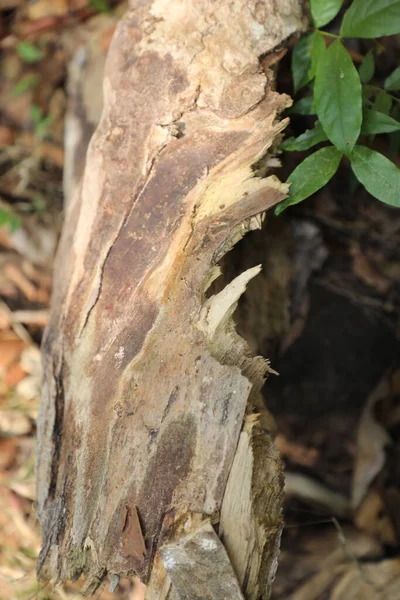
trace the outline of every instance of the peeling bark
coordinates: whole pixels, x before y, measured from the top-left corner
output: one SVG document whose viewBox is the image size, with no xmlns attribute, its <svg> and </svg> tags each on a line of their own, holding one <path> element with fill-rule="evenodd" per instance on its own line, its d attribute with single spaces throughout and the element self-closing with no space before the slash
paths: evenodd
<svg viewBox="0 0 400 600">
<path fill-rule="evenodd" d="M 248 281 L 258 273 L 258 266 L 244 272 L 217 295 L 206 300 L 206 290 L 219 272 L 218 261 L 247 231 L 259 227 L 264 212 L 286 196 L 287 187 L 274 176 L 261 177 L 253 165 L 268 164 L 268 157 L 286 122 L 277 120 L 279 113 L 291 100 L 274 92 L 271 65 L 281 42 L 303 25 L 298 1 L 157 0 L 138 2 L 117 28 L 106 64 L 103 116 L 89 147 L 83 182 L 71 200 L 56 263 L 52 314 L 43 345 L 45 379 L 38 428 L 38 510 L 43 542 L 38 568 L 40 577 L 60 581 L 86 575 L 86 592 L 93 592 L 106 575 L 136 574 L 148 585 L 146 598 L 176 598 L 159 549 L 212 523 L 218 528 L 222 509 L 221 534 L 246 599 L 259 598 L 273 578 L 281 529 L 282 471 L 269 432 L 262 429 L 253 409 L 269 366 L 262 357 L 252 358 L 245 342 L 236 333 L 231 316 Z M 246 496 L 240 504 L 231 500 L 240 489 L 246 476 Z M 240 537 L 247 526 L 250 536 L 246 549 L 241 548 Z"/>
</svg>

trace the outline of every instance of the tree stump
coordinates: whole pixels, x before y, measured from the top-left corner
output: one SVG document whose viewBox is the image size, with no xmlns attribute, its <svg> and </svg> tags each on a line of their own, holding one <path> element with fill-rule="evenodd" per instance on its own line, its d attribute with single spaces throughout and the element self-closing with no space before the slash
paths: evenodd
<svg viewBox="0 0 400 600">
<path fill-rule="evenodd" d="M 283 483 L 281 464 L 269 430 L 260 426 L 258 395 L 269 368 L 263 357 L 252 357 L 244 340 L 235 331 L 232 315 L 248 281 L 260 272 L 257 265 L 238 276 L 217 294 L 207 298 L 207 289 L 220 272 L 218 261 L 247 232 L 260 226 L 265 211 L 287 196 L 287 187 L 274 176 L 266 176 L 270 157 L 286 123 L 277 118 L 291 100 L 274 92 L 272 64 L 278 59 L 283 41 L 303 26 L 299 1 L 141 0 L 118 25 L 107 60 L 102 118 L 89 146 L 83 179 L 70 202 L 56 261 L 52 314 L 43 345 L 44 371 L 43 395 L 38 423 L 38 510 L 43 542 L 38 568 L 39 577 L 59 582 L 85 575 L 85 593 L 92 593 L 107 575 L 115 582 L 120 574 L 137 575 L 147 586 L 146 599 L 243 597 L 254 600 L 266 593 L 275 573 L 282 522 L 281 511 Z M 206 582 L 214 576 L 215 588 L 196 596 L 194 580 Z M 186 560 L 192 565 L 193 587 L 188 576 Z"/>
</svg>

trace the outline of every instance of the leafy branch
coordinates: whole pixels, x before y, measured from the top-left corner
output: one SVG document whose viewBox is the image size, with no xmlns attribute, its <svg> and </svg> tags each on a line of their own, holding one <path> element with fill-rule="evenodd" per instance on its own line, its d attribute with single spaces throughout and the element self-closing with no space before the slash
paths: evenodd
<svg viewBox="0 0 400 600">
<path fill-rule="evenodd" d="M 393 162 L 367 145 L 372 143 L 375 135 L 397 133 L 400 129 L 400 101 L 396 94 L 400 88 L 400 67 L 394 70 L 385 80 L 383 89 L 371 84 L 375 71 L 374 52 L 380 54 L 384 48 L 375 38 L 400 33 L 400 0 L 354 0 L 343 16 L 339 35 L 320 30 L 337 16 L 344 0 L 310 0 L 312 18 L 315 29 L 300 39 L 294 49 L 292 56 L 292 75 L 295 94 L 307 85 L 313 93 L 298 100 L 288 112 L 316 116 L 314 127 L 305 131 L 300 136 L 285 139 L 280 148 L 285 151 L 303 151 L 325 142 L 330 143 L 308 156 L 291 174 L 288 179 L 290 186 L 289 197 L 276 207 L 275 213 L 279 214 L 289 206 L 299 203 L 326 185 L 336 172 L 343 156 L 348 158 L 354 174 L 368 192 L 381 201 L 400 208 L 400 171 Z M 345 38 L 365 38 L 375 40 L 374 48 L 365 55 L 358 69 L 344 43 Z"/>
</svg>

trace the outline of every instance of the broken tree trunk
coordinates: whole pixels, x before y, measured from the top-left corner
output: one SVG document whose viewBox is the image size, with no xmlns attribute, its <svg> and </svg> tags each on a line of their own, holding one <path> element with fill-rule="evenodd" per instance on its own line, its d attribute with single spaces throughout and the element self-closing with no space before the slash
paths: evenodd
<svg viewBox="0 0 400 600">
<path fill-rule="evenodd" d="M 282 479 L 281 465 L 269 431 L 262 428 L 254 408 L 269 365 L 262 357 L 252 358 L 245 342 L 236 334 L 231 315 L 248 281 L 260 271 L 257 266 L 241 274 L 219 293 L 206 299 L 206 291 L 219 272 L 218 261 L 247 231 L 259 227 L 264 212 L 286 196 L 287 187 L 273 176 L 265 177 L 271 152 L 286 122 L 276 120 L 289 99 L 272 91 L 273 76 L 270 65 L 277 60 L 279 44 L 303 25 L 298 0 L 273 1 L 145 0 L 129 13 L 116 29 L 106 66 L 103 116 L 89 147 L 83 182 L 70 203 L 56 262 L 52 317 L 43 343 L 44 373 L 43 395 L 38 425 L 38 510 L 43 542 L 38 568 L 40 578 L 61 581 L 86 575 L 86 591 L 91 593 L 108 574 L 114 583 L 120 574 L 138 575 L 147 585 L 146 599 L 196 598 L 182 582 L 184 567 L 175 556 L 202 556 L 193 546 L 214 526 L 225 547 L 245 599 L 258 599 L 268 588 L 275 572 L 281 527 Z M 221 591 L 211 592 L 206 597 L 220 600 Z M 203 568 L 201 558 L 193 570 Z"/>
</svg>

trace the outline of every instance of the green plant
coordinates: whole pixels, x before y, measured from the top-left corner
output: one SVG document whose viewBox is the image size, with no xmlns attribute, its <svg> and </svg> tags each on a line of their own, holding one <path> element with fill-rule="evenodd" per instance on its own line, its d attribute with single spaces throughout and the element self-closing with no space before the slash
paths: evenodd
<svg viewBox="0 0 400 600">
<path fill-rule="evenodd" d="M 8 227 L 11 233 L 15 232 L 21 225 L 21 221 L 18 216 L 13 213 L 7 209 L 0 206 L 0 227 Z"/>
<path fill-rule="evenodd" d="M 43 117 L 41 108 L 33 103 L 30 108 L 31 116 L 35 129 L 35 137 L 37 142 L 42 141 L 48 134 L 48 130 L 52 120 L 52 116 L 50 115 Z"/>
<path fill-rule="evenodd" d="M 307 85 L 312 93 L 295 102 L 287 113 L 316 116 L 314 127 L 305 131 L 301 135 L 284 140 L 280 147 L 283 151 L 305 151 L 325 141 L 329 144 L 310 154 L 291 174 L 287 180 L 290 184 L 289 197 L 276 207 L 275 214 L 279 214 L 289 206 L 299 203 L 326 185 L 336 172 L 343 156 L 347 156 L 355 176 L 374 197 L 390 205 L 400 207 L 400 169 L 386 157 L 370 147 L 374 141 L 375 135 L 391 134 L 390 147 L 393 154 L 399 144 L 400 116 L 400 100 L 393 92 L 400 90 L 400 66 L 385 79 L 383 88 L 371 84 L 375 71 L 375 55 L 383 52 L 383 46 L 374 38 L 392 35 L 400 32 L 400 0 L 354 0 L 344 13 L 339 35 L 320 30 L 337 16 L 344 0 L 309 0 L 314 30 L 301 38 L 294 48 L 292 56 L 292 72 L 294 93 Z M 373 38 L 374 48 L 367 52 L 358 69 L 344 43 L 347 38 Z"/>
<path fill-rule="evenodd" d="M 91 4 L 94 8 L 100 12 L 104 12 L 106 13 L 111 12 L 111 9 L 108 1 L 106 0 L 91 0 Z"/>
<path fill-rule="evenodd" d="M 17 43 L 16 49 L 18 54 L 23 61 L 24 62 L 30 64 L 34 64 L 38 62 L 43 58 L 44 54 L 43 50 L 34 45 L 24 41 L 21 41 Z"/>
<path fill-rule="evenodd" d="M 47 42 L 44 40 L 39 42 L 39 47 L 25 41 L 19 41 L 16 45 L 16 52 L 24 63 L 34 65 L 42 60 L 45 55 L 45 47 Z M 38 73 L 29 73 L 21 78 L 16 84 L 12 92 L 14 97 L 16 97 L 34 88 L 39 84 L 40 76 Z"/>
<path fill-rule="evenodd" d="M 35 88 L 38 84 L 40 80 L 39 75 L 31 73 L 25 76 L 20 79 L 15 86 L 12 92 L 13 96 L 15 97 L 19 96 L 28 91 Z"/>
</svg>

